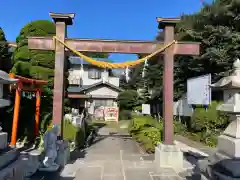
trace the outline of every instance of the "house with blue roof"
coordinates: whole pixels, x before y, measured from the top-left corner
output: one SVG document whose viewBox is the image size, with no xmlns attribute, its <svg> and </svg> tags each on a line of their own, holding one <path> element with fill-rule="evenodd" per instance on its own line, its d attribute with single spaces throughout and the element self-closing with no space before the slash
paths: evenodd
<svg viewBox="0 0 240 180">
<path fill-rule="evenodd" d="M 111 70 L 97 67 L 84 61 L 79 57 L 74 56 L 70 56 L 69 59 L 70 63 L 69 76 L 68 78 L 69 82 L 68 92 L 68 96 L 71 100 L 72 104 L 72 108 L 79 109 L 80 113 L 82 108 L 88 108 L 88 114 L 94 115 L 95 110 L 99 107 L 108 107 L 117 106 L 116 100 L 118 96 L 119 92 L 123 91 L 119 87 L 119 77 L 114 77 Z M 103 61 L 108 61 L 108 59 L 100 59 Z"/>
</svg>

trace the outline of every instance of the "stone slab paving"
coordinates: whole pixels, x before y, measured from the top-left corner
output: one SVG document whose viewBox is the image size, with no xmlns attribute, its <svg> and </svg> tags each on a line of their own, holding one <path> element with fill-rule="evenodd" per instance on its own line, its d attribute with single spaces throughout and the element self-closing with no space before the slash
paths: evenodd
<svg viewBox="0 0 240 180">
<path fill-rule="evenodd" d="M 197 150 L 207 154 L 210 155 L 214 154 L 216 150 L 216 148 L 206 147 L 208 146 L 203 145 L 203 144 L 192 140 L 180 135 L 176 135 L 175 138 L 175 140 L 181 142 L 190 147 L 197 149 Z"/>
<path fill-rule="evenodd" d="M 99 131 L 100 136 L 96 139 L 96 143 L 87 149 L 86 148 L 84 157 L 75 159 L 75 160 L 68 164 L 66 166 L 63 170 L 60 175 L 62 177 L 55 178 L 53 179 L 70 180 L 182 180 L 193 179 L 194 160 L 186 161 L 184 165 L 185 170 L 178 172 L 170 168 L 166 168 L 159 171 L 156 171 L 153 161 L 155 156 L 143 153 L 137 144 L 134 140 L 128 137 L 124 136 L 119 136 L 115 134 L 111 134 L 111 132 L 115 132 L 115 130 L 103 128 Z"/>
</svg>

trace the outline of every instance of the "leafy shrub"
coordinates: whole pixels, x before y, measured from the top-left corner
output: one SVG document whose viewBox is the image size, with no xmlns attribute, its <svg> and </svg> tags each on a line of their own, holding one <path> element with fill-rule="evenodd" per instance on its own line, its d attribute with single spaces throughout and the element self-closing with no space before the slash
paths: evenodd
<svg viewBox="0 0 240 180">
<path fill-rule="evenodd" d="M 154 145 L 154 147 L 161 142 L 161 132 L 159 131 L 160 130 L 154 127 L 150 127 L 145 129 L 142 131 L 143 134 L 151 140 L 153 145 Z"/>
<path fill-rule="evenodd" d="M 150 138 L 145 135 L 143 134 L 145 133 L 140 133 L 139 135 L 135 137 L 136 139 L 139 143 L 142 148 L 148 153 L 153 153 L 155 149 L 155 145 L 154 147 L 153 143 Z"/>
<path fill-rule="evenodd" d="M 192 127 L 191 125 L 192 130 L 197 132 L 204 131 L 212 130 L 220 128 L 225 128 L 228 123 L 229 119 L 226 113 L 221 112 L 217 110 L 217 107 L 220 103 L 213 101 L 208 109 L 206 110 L 203 108 L 196 108 L 191 119 Z"/>
<path fill-rule="evenodd" d="M 81 127 L 77 127 L 72 124 L 71 121 L 67 120 L 64 120 L 64 124 L 63 137 L 64 139 L 69 141 L 71 142 L 75 142 L 75 146 L 78 148 L 82 148 L 84 146 L 85 140 L 85 135 L 84 131 Z"/>
<path fill-rule="evenodd" d="M 119 120 L 131 120 L 132 118 L 132 114 L 131 110 L 121 110 L 119 113 Z"/>
<path fill-rule="evenodd" d="M 139 112 L 142 112 L 142 106 L 140 105 L 138 106 L 137 106 L 133 109 Z"/>
<path fill-rule="evenodd" d="M 150 153 L 154 152 L 155 148 L 156 145 L 161 142 L 161 138 L 162 128 L 163 127 L 162 122 L 158 122 L 150 116 L 135 116 L 131 122 L 129 127 L 129 131 L 132 136 L 140 143 L 146 151 L 146 152 Z"/>
<path fill-rule="evenodd" d="M 174 121 L 174 133 L 179 134 L 185 135 L 183 134 L 187 132 L 187 127 L 179 121 L 175 120 Z"/>
<path fill-rule="evenodd" d="M 83 129 L 78 127 L 76 133 L 75 140 L 74 138 L 75 143 L 75 147 L 79 149 L 79 148 L 83 148 L 85 143 L 85 136 L 86 138 L 85 133 Z"/>
<path fill-rule="evenodd" d="M 151 118 L 153 117 L 147 116 L 136 116 L 136 118 L 135 116 L 130 124 L 130 128 L 129 129 L 130 133 L 134 133 L 133 134 L 138 132 L 144 130 L 144 128 L 151 127 L 155 127 L 156 123 L 154 119 Z"/>
<path fill-rule="evenodd" d="M 221 104 L 220 102 L 213 101 L 207 110 L 206 110 L 202 107 L 197 107 L 194 111 L 193 115 L 191 118 L 191 124 L 190 129 L 186 129 L 188 130 L 187 136 L 192 139 L 192 140 L 201 142 L 207 145 L 208 146 L 212 147 L 216 146 L 217 142 L 217 136 L 226 128 L 229 123 L 229 116 L 225 113 L 217 110 L 217 106 Z"/>
</svg>

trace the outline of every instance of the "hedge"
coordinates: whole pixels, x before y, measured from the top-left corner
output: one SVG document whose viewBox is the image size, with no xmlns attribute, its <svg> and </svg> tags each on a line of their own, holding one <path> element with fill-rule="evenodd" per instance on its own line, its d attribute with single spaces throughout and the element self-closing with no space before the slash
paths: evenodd
<svg viewBox="0 0 240 180">
<path fill-rule="evenodd" d="M 195 141 L 197 141 L 211 147 L 215 147 L 217 143 L 217 138 L 220 134 L 226 128 L 229 123 L 229 116 L 225 113 L 217 111 L 217 106 L 222 103 L 213 101 L 207 110 L 202 107 L 197 107 L 194 112 L 188 123 L 188 126 L 179 121 L 174 120 L 174 130 L 175 134 L 179 134 Z M 154 152 L 155 146 L 162 141 L 161 137 L 163 132 L 163 122 L 162 120 L 159 122 L 150 116 L 137 116 L 135 115 L 132 120 L 129 127 L 129 131 L 132 136 L 144 147 L 147 152 Z"/>
<path fill-rule="evenodd" d="M 145 151 L 149 153 L 153 153 L 155 151 L 155 147 L 161 142 L 162 142 L 163 132 L 163 121 L 158 121 L 150 116 L 139 116 L 135 115 L 131 122 L 129 126 L 129 131 L 132 136 L 137 140 L 144 149 Z M 182 123 L 175 121 L 174 122 L 174 132 L 177 133 L 182 132 L 186 132 L 186 128 Z"/>
</svg>

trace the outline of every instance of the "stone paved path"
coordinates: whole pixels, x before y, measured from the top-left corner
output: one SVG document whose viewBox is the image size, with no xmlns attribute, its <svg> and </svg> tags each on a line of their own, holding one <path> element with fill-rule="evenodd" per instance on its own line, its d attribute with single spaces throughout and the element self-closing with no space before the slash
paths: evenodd
<svg viewBox="0 0 240 180">
<path fill-rule="evenodd" d="M 157 173 L 153 163 L 154 155 L 144 154 L 140 149 L 134 140 L 128 136 L 119 134 L 114 134 L 115 130 L 107 128 L 102 128 L 99 132 L 100 136 L 97 138 L 96 143 L 89 148 L 85 150 L 85 154 L 75 160 L 67 165 L 61 173 L 61 180 L 170 180 L 193 179 L 197 179 L 192 174 L 193 170 L 193 165 L 186 161 L 185 164 L 185 170 L 182 172 L 177 172 L 170 168 L 163 169 Z"/>
</svg>

